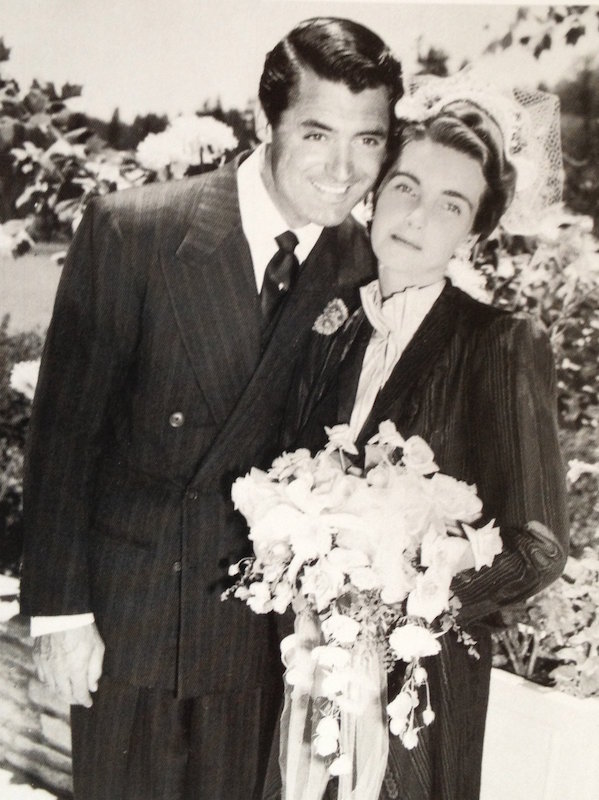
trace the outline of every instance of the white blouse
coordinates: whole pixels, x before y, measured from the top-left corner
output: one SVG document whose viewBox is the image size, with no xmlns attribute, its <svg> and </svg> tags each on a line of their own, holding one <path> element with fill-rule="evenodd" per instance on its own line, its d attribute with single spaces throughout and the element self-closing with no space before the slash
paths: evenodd
<svg viewBox="0 0 599 800">
<path fill-rule="evenodd" d="M 373 406 L 379 392 L 386 383 L 399 359 L 427 314 L 443 290 L 444 279 L 422 287 L 409 287 L 383 300 L 381 293 L 379 281 L 376 280 L 361 288 L 360 293 L 364 312 L 374 329 L 365 354 L 350 422 L 350 433 L 355 441 Z"/>
</svg>

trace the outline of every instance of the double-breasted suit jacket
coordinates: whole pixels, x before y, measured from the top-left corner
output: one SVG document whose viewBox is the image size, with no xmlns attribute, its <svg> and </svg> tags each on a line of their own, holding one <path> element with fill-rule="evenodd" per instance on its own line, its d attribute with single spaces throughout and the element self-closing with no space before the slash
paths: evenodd
<svg viewBox="0 0 599 800">
<path fill-rule="evenodd" d="M 473 659 L 451 633 L 441 637 L 442 652 L 428 664 L 436 721 L 420 733 L 420 745 L 409 751 L 391 736 L 389 764 L 381 798 L 408 800 L 473 800 L 478 799 L 483 738 L 490 670 L 489 616 L 503 605 L 534 594 L 559 575 L 566 559 L 568 534 L 563 467 L 557 442 L 554 361 L 548 339 L 526 316 L 516 315 L 479 303 L 448 283 L 413 337 L 379 395 L 357 441 L 361 446 L 377 431 L 379 422 L 391 418 L 404 438 L 418 433 L 432 448 L 441 471 L 477 486 L 487 519 L 495 518 L 500 526 L 504 549 L 491 568 L 467 571 L 456 578 L 453 588 L 462 602 L 461 621 L 478 642 L 479 660 Z M 364 354 L 373 329 L 360 308 L 334 337 L 313 334 L 298 386 L 291 394 L 285 429 L 286 446 L 307 446 L 314 450 L 324 446 L 324 425 L 350 421 Z M 401 674 L 394 674 L 389 681 L 401 680 Z"/>
<path fill-rule="evenodd" d="M 67 258 L 46 343 L 30 426 L 25 483 L 25 541 L 22 582 L 22 613 L 29 615 L 56 615 L 93 611 L 106 647 L 104 672 L 137 685 L 177 689 L 181 697 L 265 682 L 278 648 L 269 646 L 270 623 L 236 603 L 219 601 L 228 564 L 247 551 L 246 530 L 229 502 L 232 479 L 272 456 L 294 365 L 313 322 L 330 298 L 357 299 L 356 286 L 368 279 L 373 263 L 363 231 L 352 221 L 324 230 L 304 265 L 266 345 L 262 347 L 260 307 L 248 245 L 241 228 L 234 162 L 199 178 L 122 192 L 93 202 L 85 214 Z"/>
</svg>

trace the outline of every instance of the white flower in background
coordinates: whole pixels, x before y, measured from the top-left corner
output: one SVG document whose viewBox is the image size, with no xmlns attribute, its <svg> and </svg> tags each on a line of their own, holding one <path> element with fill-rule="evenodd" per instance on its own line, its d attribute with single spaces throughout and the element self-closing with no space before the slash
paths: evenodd
<svg viewBox="0 0 599 800">
<path fill-rule="evenodd" d="M 166 178 L 168 170 L 174 178 L 181 178 L 189 167 L 218 162 L 229 151 L 234 150 L 238 142 L 229 126 L 209 116 L 198 116 L 193 114 L 178 116 L 165 131 L 156 134 L 150 133 L 137 147 L 136 156 L 139 163 L 144 167 L 156 172 L 162 178 Z"/>
<path fill-rule="evenodd" d="M 452 258 L 447 267 L 446 274 L 450 279 L 453 285 L 480 302 L 489 303 L 491 300 L 491 294 L 486 287 L 486 278 L 471 262 L 457 258 Z"/>
<path fill-rule="evenodd" d="M 327 559 L 321 558 L 318 563 L 312 566 L 306 566 L 301 577 L 301 590 L 304 596 L 314 599 L 315 607 L 318 612 L 322 611 L 328 607 L 338 595 L 345 579 L 344 573 L 335 567 Z"/>
<path fill-rule="evenodd" d="M 568 460 L 567 480 L 572 484 L 576 483 L 582 475 L 586 474 L 599 476 L 599 464 L 590 464 L 577 459 Z"/>
<path fill-rule="evenodd" d="M 348 667 L 351 660 L 351 656 L 348 650 L 336 645 L 330 644 L 325 645 L 317 645 L 311 652 L 311 658 L 320 666 L 329 669 L 337 669 L 341 670 Z"/>
<path fill-rule="evenodd" d="M 27 399 L 32 400 L 34 395 L 39 373 L 40 363 L 40 359 L 36 360 L 26 361 L 16 363 L 11 370 L 10 379 L 10 388 L 24 395 Z"/>
<path fill-rule="evenodd" d="M 499 528 L 494 527 L 495 520 L 491 520 L 488 524 L 476 530 L 468 525 L 464 524 L 463 527 L 472 548 L 475 564 L 474 564 L 476 571 L 480 570 L 483 565 L 489 567 L 493 564 L 494 557 L 502 552 L 502 543 Z"/>
<path fill-rule="evenodd" d="M 391 633 L 389 640 L 389 644 L 398 659 L 408 662 L 420 658 L 428 656 L 434 656 L 440 651 L 441 647 L 437 639 L 429 630 L 414 623 L 408 623 L 398 627 Z"/>
<path fill-rule="evenodd" d="M 327 640 L 342 645 L 349 645 L 355 642 L 360 630 L 360 624 L 355 620 L 345 615 L 333 612 L 329 618 L 323 621 L 321 626 L 324 635 Z"/>
</svg>

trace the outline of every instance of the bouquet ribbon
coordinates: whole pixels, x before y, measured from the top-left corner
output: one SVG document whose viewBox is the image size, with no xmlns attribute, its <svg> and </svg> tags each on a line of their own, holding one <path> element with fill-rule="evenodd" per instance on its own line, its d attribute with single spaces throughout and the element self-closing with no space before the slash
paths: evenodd
<svg viewBox="0 0 599 800">
<path fill-rule="evenodd" d="M 340 710 L 337 751 L 327 756 L 319 754 L 314 743 L 318 738 L 317 728 L 327 704 L 326 682 L 333 674 L 330 663 L 320 664 L 317 649 L 324 642 L 318 617 L 310 612 L 302 611 L 295 618 L 294 633 L 281 642 L 282 659 L 285 666 L 285 697 L 281 720 L 280 754 L 279 758 L 282 780 L 282 800 L 321 800 L 332 775 L 338 774 L 337 800 L 378 800 L 386 768 L 389 742 L 386 709 L 386 673 L 377 648 L 359 642 L 346 651 L 350 662 L 340 672 L 340 690 L 334 696 Z M 330 772 L 328 766 L 334 761 L 344 766 Z"/>
</svg>

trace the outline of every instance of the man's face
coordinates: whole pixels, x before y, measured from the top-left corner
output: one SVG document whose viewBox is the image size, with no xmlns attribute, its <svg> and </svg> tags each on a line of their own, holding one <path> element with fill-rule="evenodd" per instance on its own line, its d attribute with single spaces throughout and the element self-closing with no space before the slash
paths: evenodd
<svg viewBox="0 0 599 800">
<path fill-rule="evenodd" d="M 264 178 L 269 193 L 290 227 L 295 228 L 311 223 L 332 227 L 341 223 L 374 183 L 384 157 L 389 126 L 389 111 L 388 90 L 384 87 L 353 93 L 345 84 L 320 78 L 310 71 L 302 70 L 295 96 L 272 132 L 272 139 L 267 148 Z"/>
</svg>

